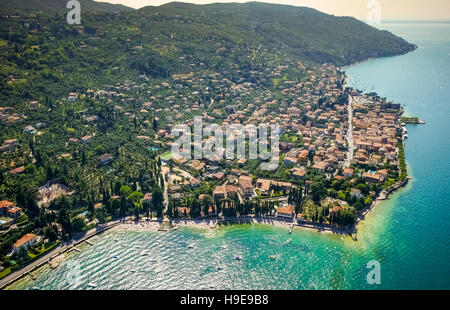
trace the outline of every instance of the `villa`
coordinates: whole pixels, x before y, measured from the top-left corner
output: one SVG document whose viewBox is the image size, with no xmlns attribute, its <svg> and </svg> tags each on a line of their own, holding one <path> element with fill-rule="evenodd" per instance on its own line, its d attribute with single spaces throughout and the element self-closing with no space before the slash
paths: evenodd
<svg viewBox="0 0 450 310">
<path fill-rule="evenodd" d="M 294 215 L 294 206 L 290 205 L 287 205 L 283 207 L 279 207 L 277 210 L 276 216 L 282 218 L 288 219 L 292 219 Z"/>
<path fill-rule="evenodd" d="M 13 254 L 17 254 L 20 249 L 27 249 L 31 246 L 38 242 L 40 239 L 39 237 L 33 234 L 29 233 L 23 236 L 13 244 L 12 253 Z"/>
</svg>

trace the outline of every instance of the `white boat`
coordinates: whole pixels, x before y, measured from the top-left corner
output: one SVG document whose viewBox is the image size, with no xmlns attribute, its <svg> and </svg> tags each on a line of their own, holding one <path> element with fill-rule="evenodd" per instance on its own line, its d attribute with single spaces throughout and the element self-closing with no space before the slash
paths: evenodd
<svg viewBox="0 0 450 310">
<path fill-rule="evenodd" d="M 136 270 L 132 269 L 129 271 L 132 273 L 136 272 Z"/>
<path fill-rule="evenodd" d="M 288 238 L 287 243 L 289 243 L 293 240 L 289 239 Z"/>
<path fill-rule="evenodd" d="M 92 288 L 96 288 L 98 286 L 96 284 L 92 283 L 88 283 L 87 286 Z"/>
<path fill-rule="evenodd" d="M 217 269 L 219 271 L 224 269 L 220 266 L 218 266 Z"/>
<path fill-rule="evenodd" d="M 190 244 L 186 247 L 189 249 L 195 248 L 194 247 L 194 245 L 192 244 Z"/>
<path fill-rule="evenodd" d="M 222 245 L 221 248 L 223 249 L 227 249 L 227 246 L 226 245 Z"/>
</svg>

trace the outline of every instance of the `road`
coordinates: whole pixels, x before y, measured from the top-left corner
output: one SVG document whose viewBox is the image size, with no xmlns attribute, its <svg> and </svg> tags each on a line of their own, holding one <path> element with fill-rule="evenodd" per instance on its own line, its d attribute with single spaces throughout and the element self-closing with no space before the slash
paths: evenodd
<svg viewBox="0 0 450 310">
<path fill-rule="evenodd" d="M 353 125 L 352 121 L 353 117 L 353 109 L 352 111 L 353 98 L 350 94 L 348 97 L 348 123 L 347 138 L 348 148 L 346 160 L 344 162 L 344 167 L 349 167 L 354 155 L 354 150 L 353 129 Z"/>
<path fill-rule="evenodd" d="M 10 284 L 15 281 L 45 264 L 49 262 L 53 258 L 69 250 L 79 244 L 85 241 L 91 237 L 108 229 L 120 223 L 118 219 L 117 221 L 110 222 L 102 226 L 94 228 L 86 232 L 86 234 L 82 237 L 69 243 L 66 243 L 51 250 L 31 263 L 1 279 L 0 282 L 0 289 L 2 289 Z"/>
</svg>

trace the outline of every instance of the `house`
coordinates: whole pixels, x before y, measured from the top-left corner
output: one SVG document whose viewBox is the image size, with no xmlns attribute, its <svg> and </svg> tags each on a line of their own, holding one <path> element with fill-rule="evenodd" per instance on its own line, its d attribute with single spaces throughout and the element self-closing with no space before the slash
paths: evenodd
<svg viewBox="0 0 450 310">
<path fill-rule="evenodd" d="M 259 178 L 261 179 L 257 179 L 256 184 L 257 189 L 262 193 L 268 192 L 270 190 L 270 186 L 272 182 L 272 180 L 267 179 L 263 179 Z"/>
<path fill-rule="evenodd" d="M 292 205 L 288 205 L 280 207 L 277 210 L 276 216 L 282 218 L 288 219 L 292 219 L 294 214 L 294 206 Z"/>
<path fill-rule="evenodd" d="M 246 176 L 242 175 L 239 177 L 239 181 L 238 181 L 240 189 L 242 190 L 244 197 L 248 199 L 254 196 L 254 188 L 252 184 L 252 177 L 250 176 Z"/>
<path fill-rule="evenodd" d="M 33 245 L 34 244 L 39 241 L 39 237 L 33 234 L 29 233 L 23 236 L 13 244 L 12 253 L 14 254 L 18 253 L 19 250 L 23 248 L 24 249 L 28 249 L 28 247 Z"/>
<path fill-rule="evenodd" d="M 14 218 L 18 218 L 22 213 L 22 209 L 16 206 L 12 206 L 8 208 L 7 215 L 10 217 Z"/>
<path fill-rule="evenodd" d="M 103 165 L 107 165 L 108 164 L 112 161 L 113 157 L 109 154 L 104 154 L 98 157 L 99 164 Z"/>
<path fill-rule="evenodd" d="M 297 158 L 293 157 L 287 157 L 285 158 L 284 158 L 283 162 L 285 163 L 283 164 L 290 165 L 296 165 L 297 163 Z"/>
<path fill-rule="evenodd" d="M 28 103 L 31 108 L 35 108 L 38 107 L 39 103 L 38 101 L 29 101 L 29 103 Z"/>
<path fill-rule="evenodd" d="M 361 190 L 355 188 L 351 188 L 350 192 L 351 196 L 354 196 L 359 199 L 360 197 L 361 199 L 362 195 Z"/>
<path fill-rule="evenodd" d="M 78 94 L 73 92 L 71 92 L 70 94 L 69 92 L 68 101 L 71 102 L 75 102 L 78 98 Z"/>
<path fill-rule="evenodd" d="M 308 150 L 302 150 L 298 155 L 298 160 L 301 162 L 306 162 L 308 160 L 308 156 L 309 152 Z"/>
<path fill-rule="evenodd" d="M 326 170 L 328 166 L 327 162 L 322 161 L 320 162 L 316 162 L 313 167 L 317 172 L 325 172 L 325 170 Z"/>
<path fill-rule="evenodd" d="M 372 183 L 380 183 L 384 181 L 384 177 L 381 175 L 376 173 L 368 172 L 364 172 L 362 176 L 367 182 Z"/>
<path fill-rule="evenodd" d="M 216 187 L 213 193 L 213 196 L 214 200 L 219 200 L 229 198 L 229 199 L 233 199 L 236 197 L 238 189 L 236 186 L 232 185 L 222 185 Z"/>
<path fill-rule="evenodd" d="M 346 168 L 345 170 L 344 168 L 344 177 L 352 177 L 354 172 L 354 170 L 350 168 Z"/>
<path fill-rule="evenodd" d="M 10 174 L 17 174 L 21 173 L 25 171 L 25 167 L 24 166 L 20 166 L 20 167 L 15 168 L 9 171 Z"/>
<path fill-rule="evenodd" d="M 8 150 L 14 147 L 18 146 L 18 141 L 19 140 L 15 139 L 4 140 L 4 145 L 0 146 L 0 152 L 3 152 Z"/>
<path fill-rule="evenodd" d="M 199 179 L 195 178 L 191 178 L 189 181 L 190 186 L 193 187 L 198 187 L 201 183 Z"/>
<path fill-rule="evenodd" d="M 88 135 L 87 136 L 83 136 L 81 139 L 83 143 L 89 143 L 91 140 L 92 136 Z"/>
<path fill-rule="evenodd" d="M 3 216 L 7 216 L 8 214 L 8 210 L 13 207 L 15 206 L 14 203 L 7 200 L 3 200 L 1 201 L 0 202 L 0 215 Z"/>
<path fill-rule="evenodd" d="M 218 186 L 214 189 L 213 193 L 213 197 L 215 200 L 219 200 L 227 198 L 226 197 L 226 193 L 225 186 Z"/>
<path fill-rule="evenodd" d="M 334 206 L 331 208 L 331 213 L 336 213 L 342 210 L 343 208 L 340 206 L 336 206 L 338 205 Z"/>
<path fill-rule="evenodd" d="M 294 187 L 292 183 L 288 182 L 276 181 L 272 181 L 272 188 L 274 188 L 276 190 L 280 191 L 280 190 L 284 192 L 290 192 L 293 187 Z"/>
<path fill-rule="evenodd" d="M 290 174 L 292 178 L 297 179 L 303 179 L 307 172 L 307 170 L 302 168 L 294 168 L 290 170 Z"/>
<path fill-rule="evenodd" d="M 151 203 L 152 201 L 152 193 L 146 193 L 144 196 L 143 201 L 146 202 Z"/>
<path fill-rule="evenodd" d="M 33 126 L 29 125 L 24 128 L 24 132 L 32 134 L 36 133 L 36 129 Z"/>
</svg>

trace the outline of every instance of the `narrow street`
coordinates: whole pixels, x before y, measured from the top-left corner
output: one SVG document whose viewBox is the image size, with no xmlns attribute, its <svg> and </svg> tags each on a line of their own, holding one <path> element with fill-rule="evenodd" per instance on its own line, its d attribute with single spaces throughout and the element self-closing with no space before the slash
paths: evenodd
<svg viewBox="0 0 450 310">
<path fill-rule="evenodd" d="M 353 125 L 352 121 L 353 117 L 353 109 L 352 111 L 353 98 L 350 94 L 348 97 L 348 123 L 347 138 L 348 148 L 347 155 L 346 159 L 344 163 L 344 167 L 349 167 L 354 155 L 354 151 L 353 130 Z"/>
</svg>

